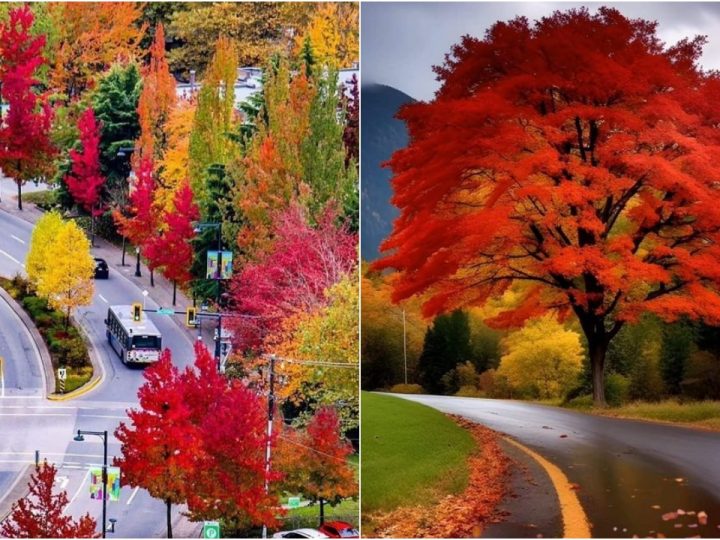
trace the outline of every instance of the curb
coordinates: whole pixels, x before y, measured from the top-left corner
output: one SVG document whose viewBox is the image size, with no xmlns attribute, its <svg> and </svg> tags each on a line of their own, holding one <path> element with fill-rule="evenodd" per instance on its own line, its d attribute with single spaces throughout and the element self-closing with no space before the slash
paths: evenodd
<svg viewBox="0 0 720 540">
<path fill-rule="evenodd" d="M 48 395 L 47 399 L 53 401 L 65 401 L 77 398 L 90 392 L 102 383 L 105 379 L 106 375 L 106 371 L 88 331 L 82 323 L 74 316 L 71 316 L 72 321 L 81 331 L 88 350 L 88 354 L 93 368 L 93 375 L 89 381 L 80 387 L 66 394 L 56 394 Z"/>
<path fill-rule="evenodd" d="M 29 493 L 28 485 L 31 475 L 34 471 L 34 465 L 28 464 L 20 471 L 12 485 L 0 500 L 0 524 L 11 514 L 13 505 L 16 501 Z"/>
<path fill-rule="evenodd" d="M 28 331 L 32 341 L 40 358 L 42 366 L 41 374 L 43 379 L 46 397 L 55 392 L 55 379 L 51 356 L 48 349 L 37 328 L 28 315 L 18 302 L 9 295 L 4 289 L 0 288 L 0 296 L 10 307 L 22 322 Z"/>
</svg>

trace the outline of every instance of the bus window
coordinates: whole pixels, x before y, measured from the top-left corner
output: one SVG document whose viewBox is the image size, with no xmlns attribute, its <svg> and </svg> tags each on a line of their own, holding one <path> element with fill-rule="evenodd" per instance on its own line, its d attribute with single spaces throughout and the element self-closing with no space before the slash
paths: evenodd
<svg viewBox="0 0 720 540">
<path fill-rule="evenodd" d="M 137 335 L 132 337 L 132 344 L 133 348 L 146 349 L 160 349 L 160 338 L 157 336 L 147 336 Z"/>
</svg>

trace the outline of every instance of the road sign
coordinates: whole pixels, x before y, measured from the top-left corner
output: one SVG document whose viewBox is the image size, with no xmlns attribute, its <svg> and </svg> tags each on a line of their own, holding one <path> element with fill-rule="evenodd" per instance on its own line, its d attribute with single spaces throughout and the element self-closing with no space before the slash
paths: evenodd
<svg viewBox="0 0 720 540">
<path fill-rule="evenodd" d="M 300 506 L 300 497 L 289 497 L 288 500 L 288 508 L 292 509 L 301 507 Z"/>
<path fill-rule="evenodd" d="M 157 314 L 164 315 L 174 315 L 174 309 L 170 308 L 163 308 L 159 307 L 156 311 Z"/>
<path fill-rule="evenodd" d="M 58 368 L 58 380 L 63 381 L 67 379 L 67 372 L 66 368 Z"/>
<path fill-rule="evenodd" d="M 210 539 L 216 539 L 220 538 L 220 526 L 219 522 L 215 521 L 205 521 L 203 527 L 203 538 Z"/>
</svg>

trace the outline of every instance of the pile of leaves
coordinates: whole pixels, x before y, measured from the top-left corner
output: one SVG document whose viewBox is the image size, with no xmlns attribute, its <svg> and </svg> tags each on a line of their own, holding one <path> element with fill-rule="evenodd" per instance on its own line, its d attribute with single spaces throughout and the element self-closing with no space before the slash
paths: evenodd
<svg viewBox="0 0 720 540">
<path fill-rule="evenodd" d="M 431 538 L 450 538 L 479 537 L 485 524 L 490 522 L 497 506 L 506 494 L 506 482 L 510 468 L 510 460 L 502 451 L 498 443 L 498 436 L 494 431 L 458 416 L 449 415 L 457 424 L 470 432 L 477 444 L 478 450 L 467 459 L 470 472 L 467 488 L 460 494 L 446 496 L 435 505 L 404 507 L 373 518 L 377 526 L 374 533 L 379 537 Z"/>
</svg>

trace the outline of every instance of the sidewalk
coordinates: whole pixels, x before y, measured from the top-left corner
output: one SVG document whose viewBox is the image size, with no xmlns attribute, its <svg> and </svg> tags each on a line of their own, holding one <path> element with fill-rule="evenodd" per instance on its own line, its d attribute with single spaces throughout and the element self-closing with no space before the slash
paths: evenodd
<svg viewBox="0 0 720 540">
<path fill-rule="evenodd" d="M 96 236 L 95 241 L 95 246 L 91 248 L 93 256 L 105 259 L 112 272 L 121 274 L 138 287 L 141 291 L 148 290 L 148 297 L 159 306 L 167 308 L 172 308 L 173 286 L 160 272 L 155 271 L 154 282 L 154 288 L 150 283 L 150 271 L 141 259 L 141 277 L 135 277 L 136 256 L 133 247 L 126 248 L 125 266 L 121 266 L 122 256 L 122 248 Z M 23 211 L 17 210 L 17 196 L 8 197 L 6 192 L 0 204 L 0 209 L 32 224 L 36 223 L 42 216 L 44 212 L 40 210 L 32 203 L 25 203 Z M 194 342 L 197 338 L 198 330 L 186 327 L 184 314 L 171 317 L 176 323 Z M 212 348 L 215 326 L 213 322 L 204 322 L 202 330 L 202 338 L 207 345 Z M 184 311 L 186 307 L 192 306 L 192 301 L 178 287 L 175 310 Z M 141 297 L 129 301 L 143 301 Z"/>
</svg>

